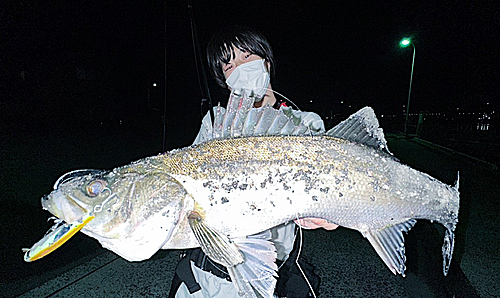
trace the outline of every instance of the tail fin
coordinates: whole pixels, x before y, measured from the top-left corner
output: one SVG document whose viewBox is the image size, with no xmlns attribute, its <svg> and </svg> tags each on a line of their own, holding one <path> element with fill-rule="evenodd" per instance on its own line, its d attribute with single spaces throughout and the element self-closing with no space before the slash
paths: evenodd
<svg viewBox="0 0 500 298">
<path fill-rule="evenodd" d="M 443 273 L 446 277 L 451 263 L 454 246 L 454 242 L 455 238 L 454 234 L 456 226 L 458 222 L 458 218 L 460 201 L 459 190 L 458 192 L 459 184 L 459 174 L 457 174 L 457 178 L 455 186 L 449 188 L 453 193 L 452 198 L 448 205 L 449 211 L 449 218 L 448 223 L 444 224 L 447 230 L 446 230 L 442 249 L 443 259 Z"/>
<path fill-rule="evenodd" d="M 448 226 L 445 235 L 444 242 L 442 250 L 443 258 L 443 274 L 446 276 L 448 273 L 452 258 L 452 256 L 454 248 L 454 231 L 450 228 Z"/>
</svg>

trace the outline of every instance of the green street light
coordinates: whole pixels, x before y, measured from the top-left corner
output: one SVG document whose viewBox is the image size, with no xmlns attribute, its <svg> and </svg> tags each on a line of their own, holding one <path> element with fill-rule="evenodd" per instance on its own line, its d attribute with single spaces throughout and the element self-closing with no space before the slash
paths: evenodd
<svg viewBox="0 0 500 298">
<path fill-rule="evenodd" d="M 413 42 L 412 43 L 411 38 L 404 38 L 399 42 L 400 47 L 405 48 L 412 44 L 413 48 L 413 52 L 412 65 L 411 72 L 409 89 L 408 96 L 408 100 L 406 110 L 406 115 L 404 131 L 405 135 L 407 135 L 407 128 L 409 120 L 409 112 L 410 102 L 411 92 L 413 73 L 414 68 L 415 52 L 415 46 Z"/>
<path fill-rule="evenodd" d="M 411 43 L 411 39 L 409 38 L 404 38 L 400 41 L 399 45 L 404 48 L 410 45 Z"/>
</svg>

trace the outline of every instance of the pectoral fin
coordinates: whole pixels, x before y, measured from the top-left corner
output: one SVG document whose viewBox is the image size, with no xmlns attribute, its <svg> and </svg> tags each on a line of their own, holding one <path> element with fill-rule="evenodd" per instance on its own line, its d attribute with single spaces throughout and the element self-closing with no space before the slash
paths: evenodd
<svg viewBox="0 0 500 298">
<path fill-rule="evenodd" d="M 276 249 L 270 240 L 271 236 L 270 230 L 258 234 L 232 240 L 228 236 L 222 234 L 205 223 L 202 211 L 192 211 L 188 217 L 189 223 L 204 253 L 211 259 L 227 268 L 233 282 L 240 296 L 247 298 L 266 297 L 272 297 L 276 284 L 277 266 L 275 262 L 276 258 Z"/>
<path fill-rule="evenodd" d="M 195 235 L 195 236 L 199 243 L 201 248 L 206 255 L 214 261 L 226 267 L 234 266 L 244 261 L 243 255 L 235 244 L 226 236 L 206 224 L 201 213 L 197 211 L 192 211 L 188 217 L 189 224 Z"/>
<path fill-rule="evenodd" d="M 415 224 L 417 220 L 411 219 L 405 222 L 384 228 L 380 230 L 370 230 L 362 232 L 363 236 L 367 238 L 384 262 L 394 274 L 398 273 L 404 276 L 405 268 L 406 270 L 405 263 L 406 259 L 405 254 L 404 241 L 403 232 L 408 232 Z"/>
</svg>

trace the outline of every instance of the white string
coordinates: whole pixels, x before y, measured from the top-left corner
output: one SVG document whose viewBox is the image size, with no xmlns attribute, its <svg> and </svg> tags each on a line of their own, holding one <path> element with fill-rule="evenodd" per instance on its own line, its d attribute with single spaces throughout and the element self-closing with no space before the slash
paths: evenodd
<svg viewBox="0 0 500 298">
<path fill-rule="evenodd" d="M 103 206 L 116 196 L 116 195 L 111 189 L 106 187 L 100 192 L 102 193 L 107 190 L 111 193 L 110 194 L 102 203 L 95 206 L 93 210 L 95 214 L 96 213 L 101 212 L 103 208 Z"/>
<path fill-rule="evenodd" d="M 301 111 L 301 109 L 292 101 L 287 97 L 280 93 L 274 90 L 268 88 L 267 90 L 272 91 L 274 93 L 275 93 L 279 95 L 295 106 L 295 108 L 299 111 Z"/>
<path fill-rule="evenodd" d="M 293 105 L 298 111 L 302 112 L 302 111 L 294 102 L 284 95 L 274 90 L 268 88 L 267 90 L 268 90 L 279 95 L 285 99 Z M 308 132 L 310 136 L 313 136 L 313 134 L 310 126 L 308 124 L 307 128 L 307 132 Z"/>
<path fill-rule="evenodd" d="M 302 226 L 299 224 L 298 223 L 299 229 L 300 240 L 299 245 L 299 249 L 295 262 L 305 280 L 314 298 L 317 298 L 313 288 L 304 272 L 301 267 L 298 261 L 302 250 L 303 237 L 302 232 Z M 297 218 L 297 222 L 299 220 L 298 216 Z"/>
</svg>

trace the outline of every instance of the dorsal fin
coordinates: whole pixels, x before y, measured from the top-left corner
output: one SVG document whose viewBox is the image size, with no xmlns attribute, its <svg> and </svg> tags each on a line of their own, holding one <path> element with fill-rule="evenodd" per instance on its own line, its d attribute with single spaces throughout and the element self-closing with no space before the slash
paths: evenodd
<svg viewBox="0 0 500 298">
<path fill-rule="evenodd" d="M 245 136 L 287 135 L 309 135 L 316 134 L 308 126 L 304 125 L 299 117 L 293 113 L 291 108 L 283 107 L 277 110 L 269 106 L 258 108 L 253 108 L 254 98 L 247 96 L 244 92 L 241 96 L 231 93 L 226 110 L 218 105 L 215 109 L 213 125 L 201 135 L 199 142 L 203 142 L 215 139 L 238 137 Z"/>
<path fill-rule="evenodd" d="M 390 154 L 388 149 L 386 140 L 384 136 L 383 130 L 379 127 L 379 123 L 372 108 L 370 107 L 365 107 L 360 110 L 328 131 L 326 134 L 327 135 L 347 140 L 370 147 L 384 151 Z"/>
</svg>

